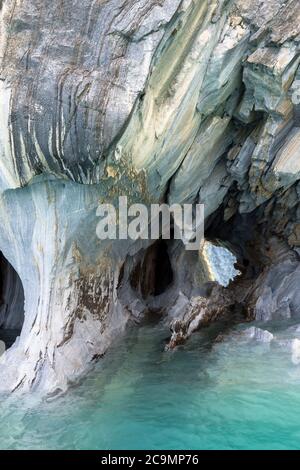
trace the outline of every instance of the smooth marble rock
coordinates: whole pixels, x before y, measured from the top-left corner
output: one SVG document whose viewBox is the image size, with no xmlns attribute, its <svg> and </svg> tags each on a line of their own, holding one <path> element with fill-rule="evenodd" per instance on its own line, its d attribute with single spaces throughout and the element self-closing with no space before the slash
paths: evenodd
<svg viewBox="0 0 300 470">
<path fill-rule="evenodd" d="M 106 351 L 116 336 L 131 322 L 138 322 L 147 314 L 155 312 L 171 324 L 174 344 L 211 322 L 232 314 L 232 309 L 243 310 L 245 319 L 267 320 L 299 317 L 300 242 L 299 123 L 298 83 L 300 75 L 300 4 L 297 0 L 76 0 L 3 0 L 0 7 L 0 222 L 0 250 L 22 281 L 25 299 L 24 322 L 20 337 L 1 358 L 0 391 L 27 391 L 35 389 L 54 395 L 63 392 L 84 374 Z M 198 252 L 188 254 L 180 243 L 168 241 L 163 255 L 172 267 L 172 278 L 162 293 L 156 283 L 165 281 L 167 263 L 161 268 L 157 249 L 152 242 L 101 241 L 96 237 L 97 209 L 99 202 L 116 203 L 118 195 L 127 195 L 131 203 L 184 202 L 204 202 L 207 236 L 228 246 L 236 256 L 241 279 L 224 290 L 211 284 L 210 274 Z M 24 318 L 12 316 L 5 308 L 0 313 L 1 324 L 20 326 Z M 9 286 L 7 298 L 12 307 L 13 301 Z"/>
<path fill-rule="evenodd" d="M 41 172 L 50 173 L 83 183 L 95 182 L 102 167 L 104 157 L 128 120 L 138 96 L 143 92 L 155 51 L 163 36 L 165 30 L 180 4 L 180 0 L 132 0 L 125 2 L 118 0 L 101 1 L 89 0 L 68 0 L 63 2 L 50 0 L 23 0 L 16 3 L 12 0 L 5 0 L 1 12 L 1 81 L 0 98 L 4 106 L 0 123 L 0 152 L 4 168 L 0 171 L 2 189 L 24 185 Z"/>
</svg>

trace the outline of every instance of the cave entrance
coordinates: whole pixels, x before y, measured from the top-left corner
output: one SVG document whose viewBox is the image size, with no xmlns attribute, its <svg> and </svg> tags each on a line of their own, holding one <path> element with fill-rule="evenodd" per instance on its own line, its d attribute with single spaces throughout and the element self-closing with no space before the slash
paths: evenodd
<svg viewBox="0 0 300 470">
<path fill-rule="evenodd" d="M 130 276 L 130 283 L 132 288 L 139 292 L 144 300 L 150 297 L 156 297 L 164 293 L 171 285 L 173 281 L 173 272 L 168 252 L 168 244 L 163 240 L 159 240 L 147 249 L 142 260 L 136 265 Z"/>
<path fill-rule="evenodd" d="M 22 283 L 20 277 L 12 266 L 4 256 L 2 252 L 0 252 L 0 340 L 2 345 L 5 344 L 5 349 L 10 348 L 21 332 L 24 320 L 24 292 Z M 1 348 L 0 349 L 0 355 L 1 353 Z"/>
</svg>

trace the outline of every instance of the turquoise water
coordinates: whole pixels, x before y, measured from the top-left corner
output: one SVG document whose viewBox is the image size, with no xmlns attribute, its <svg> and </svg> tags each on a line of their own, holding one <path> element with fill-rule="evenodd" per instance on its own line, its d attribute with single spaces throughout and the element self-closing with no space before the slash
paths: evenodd
<svg viewBox="0 0 300 470">
<path fill-rule="evenodd" d="M 183 347 L 172 353 L 163 352 L 163 347 L 168 331 L 160 324 L 132 328 L 124 337 L 117 340 L 111 350 L 82 384 L 70 390 L 68 394 L 54 401 L 34 404 L 32 398 L 21 401 L 1 400 L 0 411 L 0 449 L 300 449 L 300 367 L 292 363 L 289 339 L 300 336 L 292 325 L 285 325 L 284 329 L 272 326 L 277 339 L 270 344 L 247 339 L 238 333 L 241 327 L 229 331 L 223 342 L 213 342 L 217 334 L 215 327 L 197 334 Z"/>
</svg>

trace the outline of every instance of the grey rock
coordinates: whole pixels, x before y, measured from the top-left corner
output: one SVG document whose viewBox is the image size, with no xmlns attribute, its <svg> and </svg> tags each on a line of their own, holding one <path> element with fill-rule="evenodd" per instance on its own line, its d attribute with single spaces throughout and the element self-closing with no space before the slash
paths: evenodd
<svg viewBox="0 0 300 470">
<path fill-rule="evenodd" d="M 222 0 L 202 1 L 184 0 L 74 1 L 6 0 L 1 2 L 0 63 L 0 160 L 0 250 L 22 280 L 25 298 L 25 318 L 20 338 L 1 358 L 1 390 L 61 392 L 82 376 L 105 351 L 130 320 L 138 321 L 149 311 L 158 311 L 174 325 L 180 322 L 184 338 L 201 326 L 230 313 L 230 307 L 240 302 L 251 316 L 266 321 L 276 318 L 298 317 L 300 301 L 298 297 L 300 229 L 299 186 L 299 132 L 298 105 L 295 101 L 300 60 L 299 0 Z M 187 254 L 177 242 L 170 242 L 166 248 L 173 271 L 173 279 L 164 292 L 154 295 L 151 267 L 155 262 L 155 250 L 149 241 L 101 243 L 96 236 L 96 210 L 100 201 L 116 203 L 118 195 L 124 194 L 133 202 L 205 202 L 208 237 L 222 240 L 236 253 L 243 273 L 239 284 L 230 285 L 213 306 L 211 278 L 199 253 Z M 0 313 L 1 325 L 19 324 L 21 317 L 13 318 L 11 295 L 7 292 Z M 143 262 L 150 254 L 151 264 Z M 16 286 L 16 305 L 20 300 Z"/>
</svg>

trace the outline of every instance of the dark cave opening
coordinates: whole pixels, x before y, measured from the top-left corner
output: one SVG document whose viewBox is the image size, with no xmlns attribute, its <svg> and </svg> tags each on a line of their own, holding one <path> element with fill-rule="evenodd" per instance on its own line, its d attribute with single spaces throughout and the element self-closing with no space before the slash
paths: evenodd
<svg viewBox="0 0 300 470">
<path fill-rule="evenodd" d="M 212 214 L 206 223 L 205 232 L 205 238 L 208 240 L 217 240 L 218 243 L 230 250 L 235 256 L 237 260 L 235 266 L 242 274 L 241 278 L 254 280 L 261 273 L 263 265 L 262 251 L 264 247 L 265 241 L 268 237 L 264 232 L 264 226 L 257 222 L 262 219 L 262 214 L 264 210 L 264 205 L 250 212 L 240 213 L 238 210 L 229 217 L 225 217 L 228 209 L 230 200 L 239 201 L 240 193 L 237 183 L 234 183 L 230 189 L 223 202 L 215 213 Z"/>
<path fill-rule="evenodd" d="M 20 277 L 12 266 L 4 256 L 2 252 L 0 252 L 0 341 L 5 342 L 5 350 L 11 347 L 21 332 L 24 320 L 24 289 Z"/>
<path fill-rule="evenodd" d="M 168 246 L 165 240 L 159 240 L 147 249 L 142 260 L 137 263 L 130 276 L 130 281 L 131 287 L 140 293 L 143 299 L 146 299 L 152 296 L 156 297 L 164 293 L 172 284 L 174 276 L 168 252 Z"/>
</svg>

